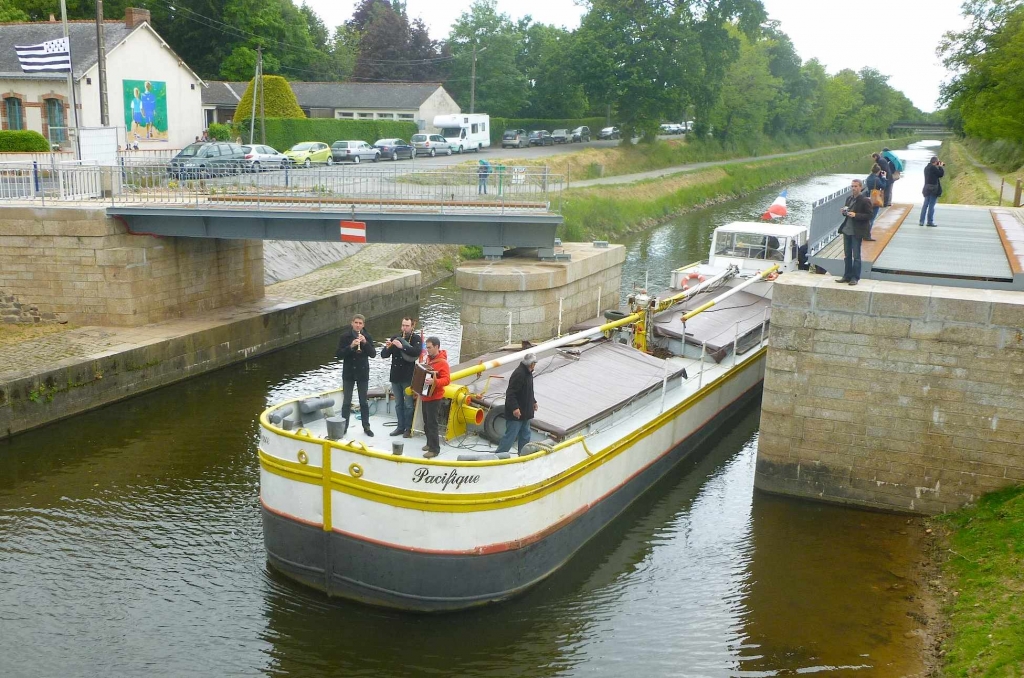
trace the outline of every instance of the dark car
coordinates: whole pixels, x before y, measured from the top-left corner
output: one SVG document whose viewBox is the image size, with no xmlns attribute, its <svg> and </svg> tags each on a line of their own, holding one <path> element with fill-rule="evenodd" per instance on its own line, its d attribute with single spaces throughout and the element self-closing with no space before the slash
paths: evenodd
<svg viewBox="0 0 1024 678">
<path fill-rule="evenodd" d="M 526 145 L 528 145 L 528 134 L 526 130 L 522 129 L 509 129 L 504 132 L 502 136 L 502 148 L 510 147 L 521 148 Z"/>
<path fill-rule="evenodd" d="M 581 126 L 572 130 L 571 135 L 571 142 L 589 142 L 591 138 L 589 127 L 585 126 Z"/>
<path fill-rule="evenodd" d="M 528 145 L 531 146 L 542 146 L 553 145 L 554 142 L 550 133 L 546 130 L 538 130 L 529 132 Z"/>
<path fill-rule="evenodd" d="M 612 126 L 604 128 L 598 133 L 597 138 L 600 139 L 619 139 L 621 135 L 620 128 Z"/>
<path fill-rule="evenodd" d="M 198 179 L 242 173 L 247 167 L 246 154 L 241 145 L 232 143 L 216 142 L 204 142 L 189 144 L 169 161 L 168 172 L 171 176 L 184 179 Z"/>
<path fill-rule="evenodd" d="M 380 157 L 384 159 L 389 159 L 396 161 L 400 158 L 414 159 L 416 156 L 416 149 L 407 142 L 401 139 L 380 139 L 373 146 L 380 150 Z"/>
<path fill-rule="evenodd" d="M 552 139 L 555 144 L 562 144 L 569 143 L 571 139 L 570 132 L 566 129 L 555 129 L 551 134 Z"/>
</svg>

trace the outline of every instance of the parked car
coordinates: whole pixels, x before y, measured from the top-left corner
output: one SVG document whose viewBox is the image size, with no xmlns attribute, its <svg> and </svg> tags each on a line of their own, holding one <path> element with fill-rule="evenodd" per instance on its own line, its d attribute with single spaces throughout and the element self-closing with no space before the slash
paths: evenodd
<svg viewBox="0 0 1024 678">
<path fill-rule="evenodd" d="M 309 167 L 313 164 L 325 163 L 332 166 L 333 161 L 331 150 L 325 143 L 319 142 L 301 142 L 293 146 L 288 150 L 284 152 L 292 164 L 300 165 Z"/>
<path fill-rule="evenodd" d="M 552 139 L 554 144 L 565 143 L 569 143 L 571 139 L 569 131 L 566 129 L 555 129 L 551 134 Z"/>
<path fill-rule="evenodd" d="M 428 134 L 423 133 L 413 135 L 411 139 L 412 146 L 416 149 L 417 155 L 428 155 L 433 158 L 437 153 L 442 152 L 450 156 L 453 151 L 450 143 L 441 134 Z"/>
<path fill-rule="evenodd" d="M 332 144 L 330 149 L 334 162 L 350 162 L 357 164 L 363 160 L 370 160 L 376 163 L 381 156 L 381 151 L 375 147 L 364 141 L 358 140 L 350 140 L 346 141 L 337 141 Z"/>
<path fill-rule="evenodd" d="M 571 135 L 571 142 L 589 142 L 591 138 L 589 127 L 585 126 L 581 126 L 572 130 Z"/>
<path fill-rule="evenodd" d="M 290 162 L 288 157 L 269 146 L 263 145 L 244 145 L 242 148 L 244 155 L 245 167 L 250 172 L 258 172 L 273 169 L 279 169 Z"/>
<path fill-rule="evenodd" d="M 598 133 L 597 138 L 600 139 L 619 139 L 621 136 L 621 132 L 619 128 L 614 126 L 604 128 Z"/>
<path fill-rule="evenodd" d="M 683 125 L 675 123 L 665 123 L 660 125 L 660 133 L 667 135 L 678 135 L 686 133 Z"/>
<path fill-rule="evenodd" d="M 401 158 L 415 159 L 416 155 L 416 149 L 409 143 L 401 139 L 380 139 L 373 146 L 378 149 L 381 157 L 395 161 Z"/>
<path fill-rule="evenodd" d="M 528 134 L 526 130 L 522 129 L 509 129 L 504 132 L 502 136 L 502 148 L 510 147 L 521 148 L 524 146 L 528 145 Z"/>
<path fill-rule="evenodd" d="M 528 146 L 542 146 L 553 145 L 554 141 L 550 133 L 546 130 L 538 130 L 529 132 Z"/>
<path fill-rule="evenodd" d="M 241 173 L 245 167 L 244 152 L 239 144 L 219 142 L 202 142 L 188 145 L 170 160 L 167 172 L 172 176 L 183 179 L 196 178 L 194 179 Z"/>
</svg>

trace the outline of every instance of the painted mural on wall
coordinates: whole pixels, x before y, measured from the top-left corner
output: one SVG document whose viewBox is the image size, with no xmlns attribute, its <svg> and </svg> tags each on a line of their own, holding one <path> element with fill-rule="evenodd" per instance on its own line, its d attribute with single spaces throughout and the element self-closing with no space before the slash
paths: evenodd
<svg viewBox="0 0 1024 678">
<path fill-rule="evenodd" d="M 139 141 L 168 141 L 167 88 L 164 81 L 138 80 L 123 80 L 124 116 L 128 142 Z"/>
</svg>

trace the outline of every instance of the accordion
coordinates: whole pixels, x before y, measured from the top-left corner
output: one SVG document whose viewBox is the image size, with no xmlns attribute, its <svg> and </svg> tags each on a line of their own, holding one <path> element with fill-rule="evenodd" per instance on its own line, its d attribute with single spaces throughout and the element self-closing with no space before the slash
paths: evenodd
<svg viewBox="0 0 1024 678">
<path fill-rule="evenodd" d="M 433 396 L 436 385 L 436 381 L 432 381 L 429 385 L 425 385 L 425 380 L 427 373 L 436 376 L 435 371 L 422 363 L 418 362 L 414 365 L 411 388 L 415 394 L 428 397 Z"/>
</svg>

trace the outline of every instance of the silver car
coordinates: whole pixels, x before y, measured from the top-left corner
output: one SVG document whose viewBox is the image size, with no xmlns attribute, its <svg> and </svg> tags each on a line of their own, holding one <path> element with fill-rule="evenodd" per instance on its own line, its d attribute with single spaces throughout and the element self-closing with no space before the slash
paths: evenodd
<svg viewBox="0 0 1024 678">
<path fill-rule="evenodd" d="M 427 155 L 433 157 L 442 152 L 449 156 L 452 155 L 452 146 L 444 137 L 439 134 L 428 134 L 423 133 L 413 135 L 411 139 L 411 144 L 416 150 L 416 155 Z"/>
<path fill-rule="evenodd" d="M 370 160 L 374 162 L 378 161 L 380 157 L 380 150 L 364 141 L 358 140 L 351 140 L 347 141 L 336 141 L 331 146 L 332 157 L 335 162 L 342 162 L 349 161 L 357 164 L 362 160 Z"/>
<path fill-rule="evenodd" d="M 245 166 L 248 172 L 258 172 L 273 169 L 279 169 L 290 162 L 288 157 L 269 146 L 256 144 L 243 146 Z"/>
</svg>

